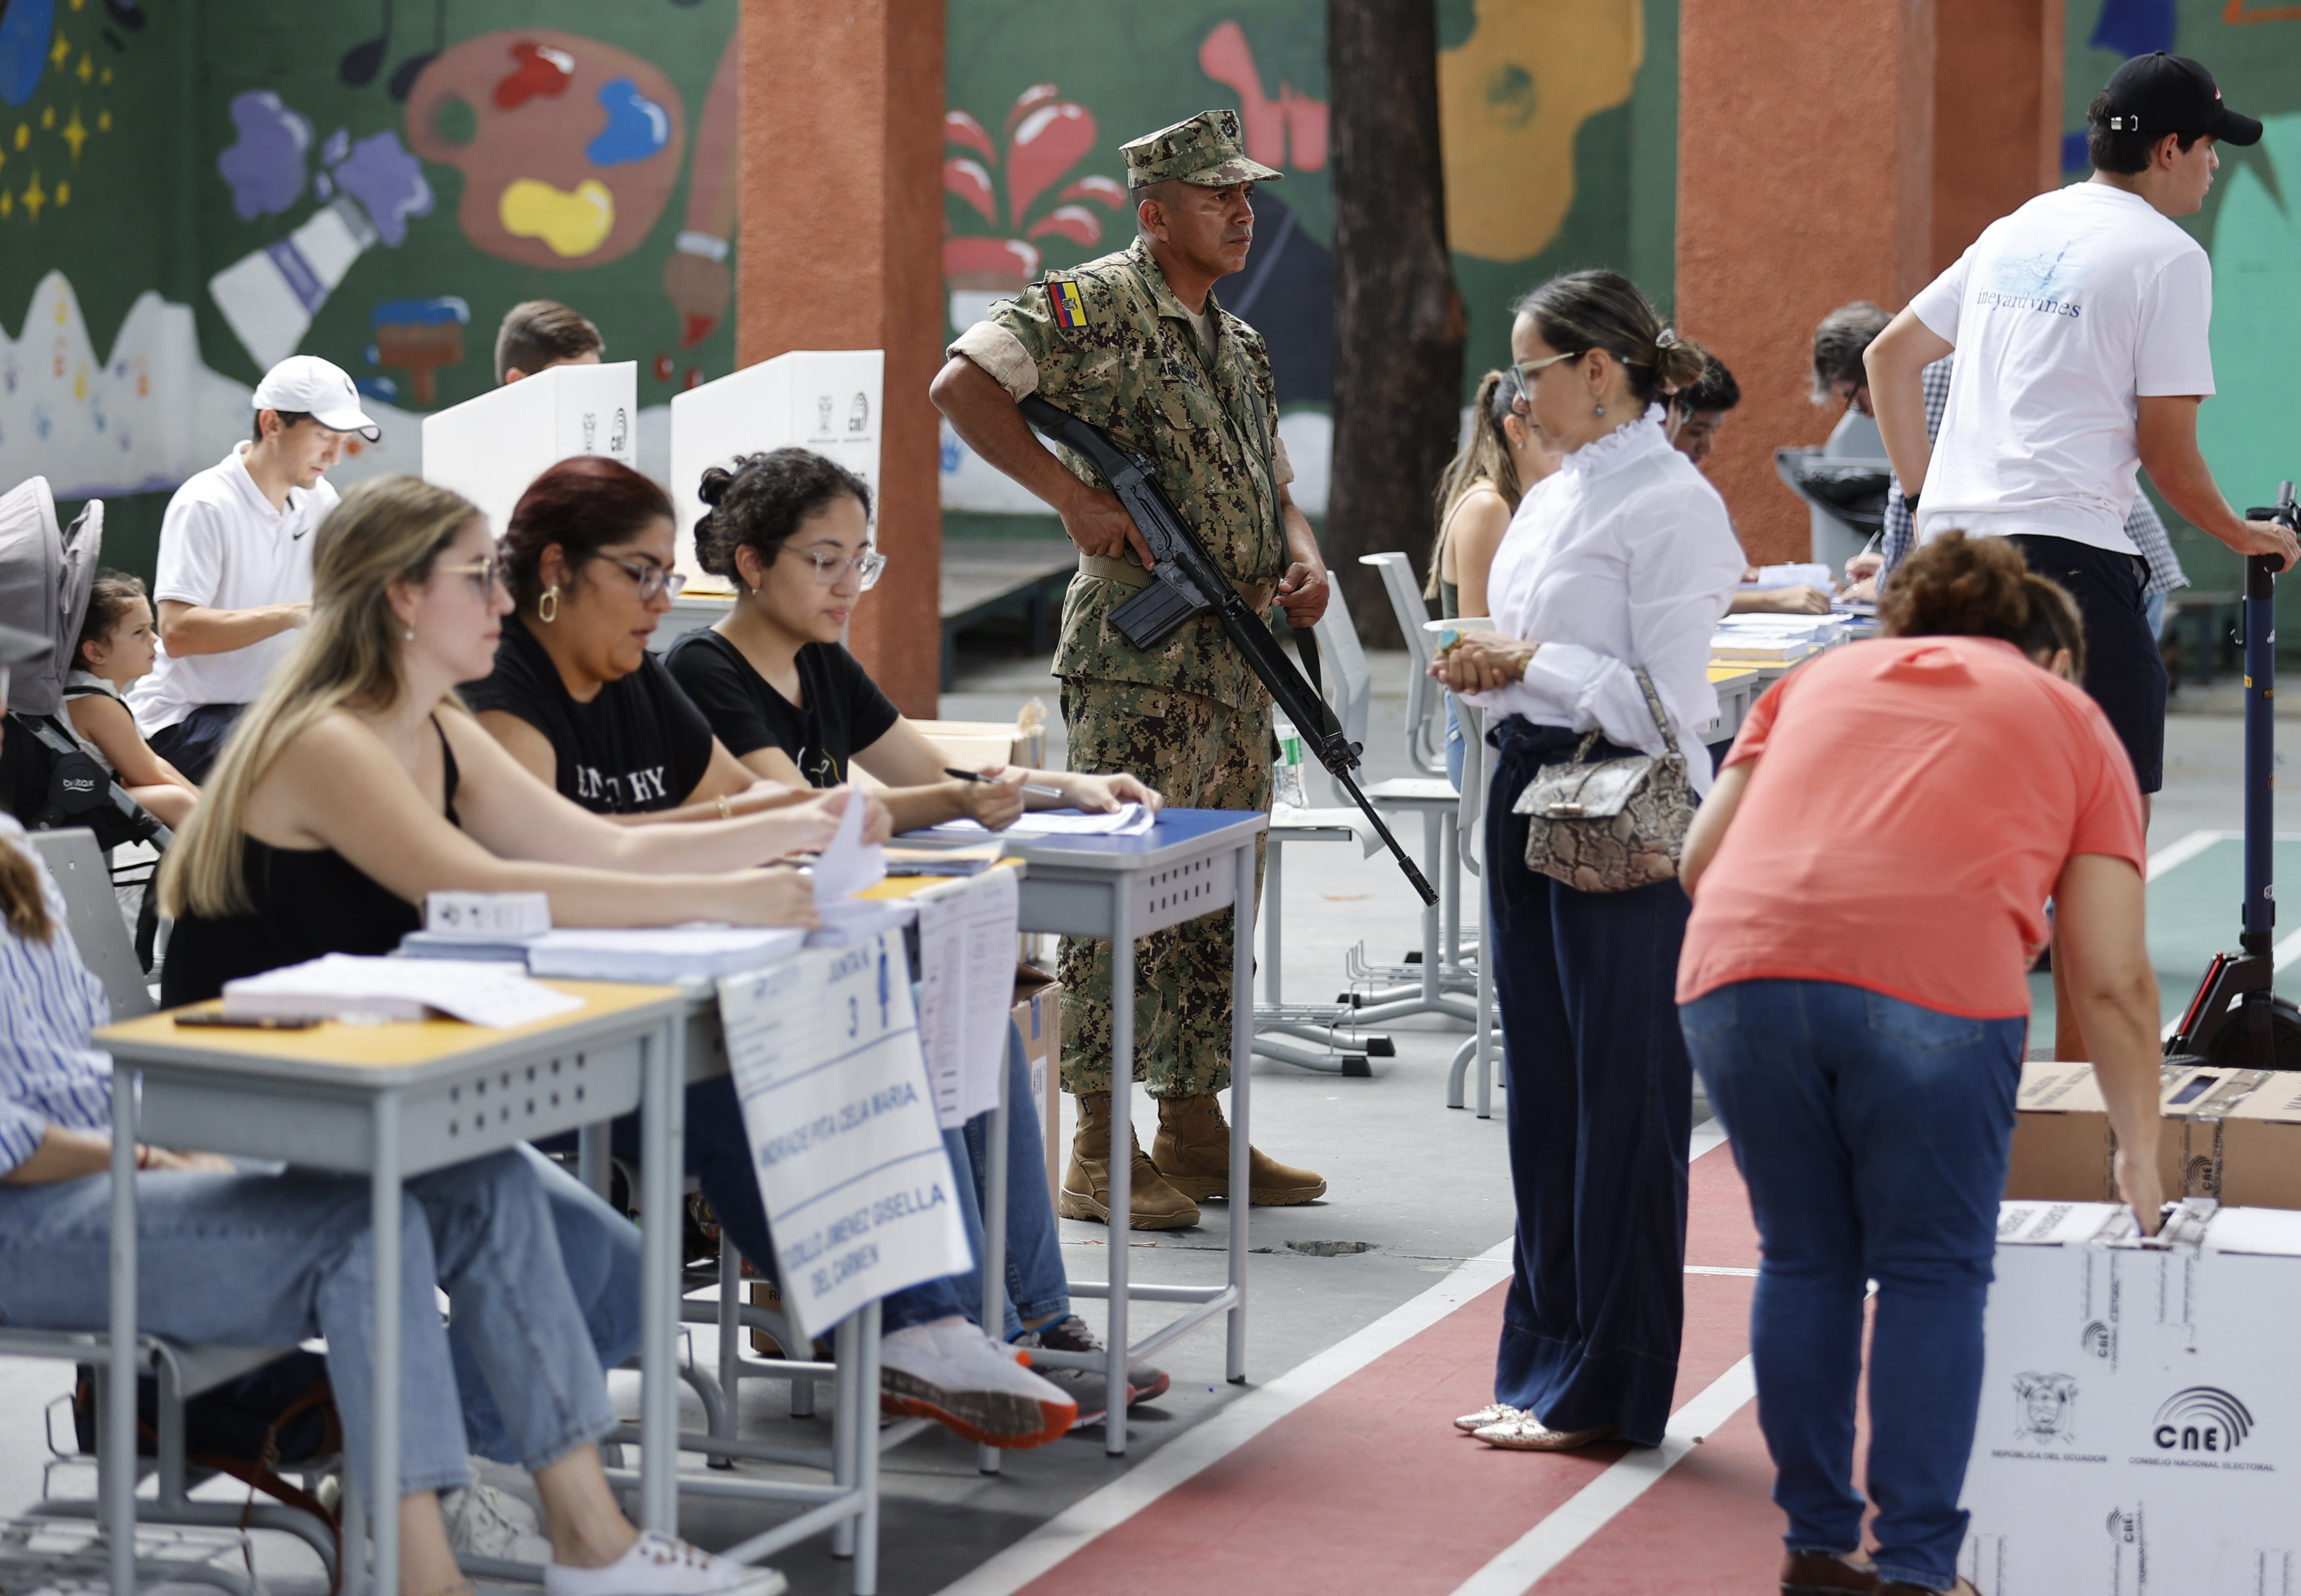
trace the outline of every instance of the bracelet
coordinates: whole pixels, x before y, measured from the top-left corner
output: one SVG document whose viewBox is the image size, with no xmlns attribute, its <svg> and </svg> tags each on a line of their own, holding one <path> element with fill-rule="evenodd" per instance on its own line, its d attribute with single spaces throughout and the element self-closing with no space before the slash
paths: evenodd
<svg viewBox="0 0 2301 1596">
<path fill-rule="evenodd" d="M 719 816 L 722 820 L 731 819 L 732 815 L 732 806 L 728 797 L 724 794 L 717 796 L 716 801 Z"/>
</svg>

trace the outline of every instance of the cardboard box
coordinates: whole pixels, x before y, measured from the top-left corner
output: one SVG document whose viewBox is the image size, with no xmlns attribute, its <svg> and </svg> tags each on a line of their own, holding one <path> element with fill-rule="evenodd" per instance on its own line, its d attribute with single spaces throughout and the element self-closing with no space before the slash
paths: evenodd
<svg viewBox="0 0 2301 1596">
<path fill-rule="evenodd" d="M 2212 1105 L 2221 1147 L 2216 1195 L 2227 1205 L 2301 1210 L 2301 1073 L 2248 1071 L 2231 1073 L 2234 1078 L 2222 1088 Z"/>
<path fill-rule="evenodd" d="M 2301 1525 L 2290 1509 L 2301 1472 L 2301 1365 L 2263 1335 L 2301 1314 L 2301 1215 L 2269 1209 L 2218 1208 L 2210 1200 L 2191 1202 L 2157 1243 L 2139 1245 L 2129 1215 L 2113 1204 L 2008 1202 L 2002 1207 L 1996 1276 L 1987 1310 L 1983 1389 L 1962 1501 L 1972 1517 L 1959 1569 L 1985 1596 L 2164 1591 L 2192 1596 L 2247 1596 L 2290 1590 L 2301 1569 Z"/>
<path fill-rule="evenodd" d="M 1032 1099 L 1040 1117 L 1050 1193 L 1058 1191 L 1061 1171 L 1059 1145 L 1061 1090 L 1059 1082 L 1061 984 L 1045 973 L 1026 965 L 1017 965 L 1012 1018 L 1023 1042 L 1030 1075 Z M 1027 1106 L 1017 1104 L 1013 1108 L 1020 1112 Z"/>
<path fill-rule="evenodd" d="M 2005 1199 L 2113 1203 L 2116 1199 L 2113 1158 L 2114 1141 L 2091 1064 L 2035 1060 L 2025 1063 L 2017 1098 L 2017 1117 L 2004 1196 Z M 2188 1064 L 2161 1065 L 2160 1179 L 2168 1198 L 2218 1195 L 2211 1130 L 2185 1124 L 2188 1116 L 2218 1105 L 2225 1071 L 2204 1071 Z"/>
</svg>

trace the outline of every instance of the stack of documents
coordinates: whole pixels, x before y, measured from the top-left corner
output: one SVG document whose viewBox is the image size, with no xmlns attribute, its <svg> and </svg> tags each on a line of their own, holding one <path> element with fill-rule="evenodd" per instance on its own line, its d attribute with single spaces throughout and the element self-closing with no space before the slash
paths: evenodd
<svg viewBox="0 0 2301 1596">
<path fill-rule="evenodd" d="M 763 967 L 795 954 L 805 943 L 807 933 L 799 929 L 697 924 L 667 928 L 621 929 L 557 929 L 534 939 L 526 948 L 527 969 L 534 975 L 579 979 L 646 982 L 674 981 L 688 976 L 715 976 Z"/>
<path fill-rule="evenodd" d="M 1024 813 L 1006 831 L 995 834 L 1012 836 L 1134 836 L 1148 833 L 1156 823 L 1157 815 L 1143 804 L 1128 803 L 1108 814 L 1089 815 L 1075 808 L 1058 808 Z M 992 835 L 984 827 L 972 819 L 954 819 L 929 828 L 936 833 L 950 835 Z"/>
<path fill-rule="evenodd" d="M 435 1010 L 473 1024 L 502 1028 L 530 1024 L 582 1007 L 582 999 L 551 990 L 505 963 L 432 958 L 413 959 L 333 955 L 224 983 L 223 1014 L 234 1020 L 292 1017 L 421 1020 Z"/>
</svg>

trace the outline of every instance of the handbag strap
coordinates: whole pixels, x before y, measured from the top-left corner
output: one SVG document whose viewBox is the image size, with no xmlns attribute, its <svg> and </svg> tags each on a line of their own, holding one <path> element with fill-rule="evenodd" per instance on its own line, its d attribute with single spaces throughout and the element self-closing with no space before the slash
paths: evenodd
<svg viewBox="0 0 2301 1596">
<path fill-rule="evenodd" d="M 1670 753 L 1675 756 L 1683 756 L 1667 714 L 1647 672 L 1643 666 L 1634 667 L 1636 678 L 1642 689 L 1650 710 Z"/>
</svg>

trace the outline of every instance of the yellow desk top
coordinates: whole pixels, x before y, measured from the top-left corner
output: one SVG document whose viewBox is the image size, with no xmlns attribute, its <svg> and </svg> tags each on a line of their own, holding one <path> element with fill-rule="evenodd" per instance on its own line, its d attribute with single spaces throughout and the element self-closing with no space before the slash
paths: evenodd
<svg viewBox="0 0 2301 1596">
<path fill-rule="evenodd" d="M 218 1058 L 260 1059 L 337 1066 L 404 1067 L 439 1064 L 467 1052 L 489 1049 L 665 1001 L 684 1001 L 681 989 L 673 986 L 552 980 L 542 984 L 586 1000 L 584 1007 L 518 1027 L 482 1027 L 451 1019 L 354 1024 L 331 1020 L 305 1030 L 271 1031 L 256 1029 L 179 1027 L 172 1009 L 107 1026 L 94 1033 L 96 1044 L 116 1051 L 163 1048 L 174 1055 L 210 1053 Z M 187 1007 L 199 1011 L 220 1008 L 220 1000 Z"/>
<path fill-rule="evenodd" d="M 1754 665 L 1738 662 L 1713 662 L 1708 667 L 1709 680 L 1714 684 L 1721 684 L 1760 673 Z"/>
</svg>

